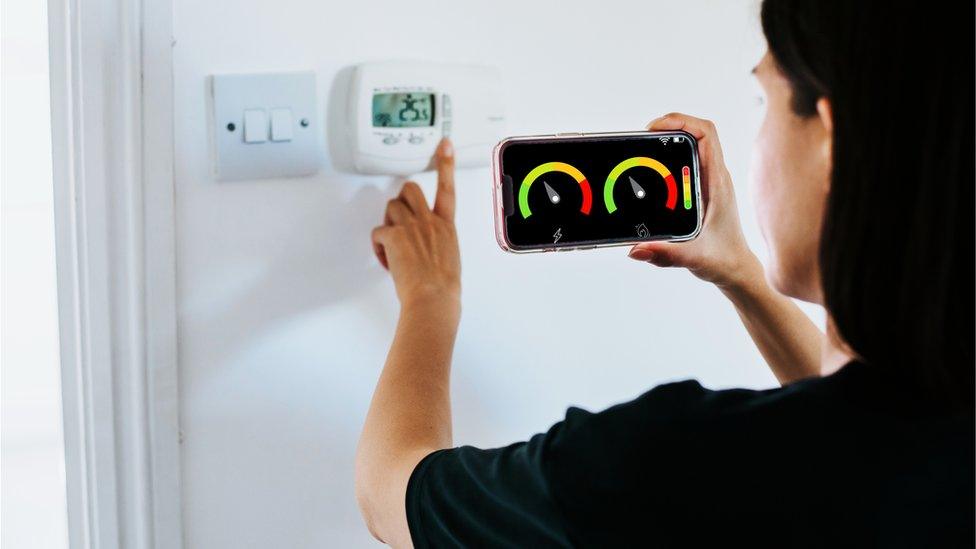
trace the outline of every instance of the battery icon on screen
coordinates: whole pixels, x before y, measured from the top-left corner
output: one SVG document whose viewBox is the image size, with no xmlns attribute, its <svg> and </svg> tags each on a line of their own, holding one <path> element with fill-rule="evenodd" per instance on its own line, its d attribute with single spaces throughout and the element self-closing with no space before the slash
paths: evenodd
<svg viewBox="0 0 976 549">
<path fill-rule="evenodd" d="M 684 206 L 686 210 L 691 209 L 692 205 L 690 174 L 690 170 L 688 166 L 684 166 L 682 169 L 682 178 L 684 201 Z"/>
</svg>

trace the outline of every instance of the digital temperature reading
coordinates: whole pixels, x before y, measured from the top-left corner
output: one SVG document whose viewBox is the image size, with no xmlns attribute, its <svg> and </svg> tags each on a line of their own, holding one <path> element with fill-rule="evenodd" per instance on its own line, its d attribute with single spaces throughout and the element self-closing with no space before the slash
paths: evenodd
<svg viewBox="0 0 976 549">
<path fill-rule="evenodd" d="M 372 106 L 373 127 L 417 127 L 432 126 L 434 122 L 433 112 L 434 102 L 434 94 L 422 93 L 378 93 L 373 95 Z"/>
<path fill-rule="evenodd" d="M 701 222 L 697 152 L 694 139 L 684 132 L 639 133 L 563 137 L 513 138 L 499 145 L 496 155 L 500 200 L 496 209 L 496 231 L 503 248 L 518 251 L 601 246 L 650 240 L 686 240 L 697 235 Z"/>
</svg>

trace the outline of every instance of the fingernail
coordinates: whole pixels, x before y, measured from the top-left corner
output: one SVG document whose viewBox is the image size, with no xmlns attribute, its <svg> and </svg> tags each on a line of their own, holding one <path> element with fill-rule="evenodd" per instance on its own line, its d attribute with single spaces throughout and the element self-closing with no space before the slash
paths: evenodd
<svg viewBox="0 0 976 549">
<path fill-rule="evenodd" d="M 640 261 L 650 261 L 654 257 L 654 253 L 648 250 L 637 249 L 633 249 L 629 252 L 628 256 L 633 259 Z"/>
<path fill-rule="evenodd" d="M 453 145 L 449 139 L 445 137 L 441 141 L 439 147 L 439 154 L 445 157 L 449 157 L 453 156 L 454 152 Z"/>
</svg>

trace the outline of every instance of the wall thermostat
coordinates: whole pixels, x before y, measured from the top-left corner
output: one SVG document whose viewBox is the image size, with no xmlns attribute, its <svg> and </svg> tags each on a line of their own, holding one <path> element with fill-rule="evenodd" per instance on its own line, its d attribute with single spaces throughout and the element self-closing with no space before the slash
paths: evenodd
<svg viewBox="0 0 976 549">
<path fill-rule="evenodd" d="M 367 174 L 408 175 L 430 169 L 432 156 L 441 137 L 449 137 L 454 143 L 457 167 L 487 166 L 490 162 L 492 146 L 503 137 L 505 124 L 500 75 L 498 69 L 482 66 L 396 61 L 366 63 L 355 66 L 351 77 L 346 121 L 352 164 L 357 172 Z"/>
</svg>

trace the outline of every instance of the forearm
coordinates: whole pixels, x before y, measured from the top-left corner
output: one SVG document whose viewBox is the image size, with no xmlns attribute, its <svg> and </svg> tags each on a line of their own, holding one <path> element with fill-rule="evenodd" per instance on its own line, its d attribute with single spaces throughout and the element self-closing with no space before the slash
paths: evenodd
<svg viewBox="0 0 976 549">
<path fill-rule="evenodd" d="M 451 358 L 459 319 L 459 308 L 456 303 L 430 302 L 403 306 L 394 339 L 371 402 L 357 452 L 357 494 L 365 517 L 374 535 L 393 545 L 402 540 L 388 539 L 406 531 L 403 504 L 408 479 L 415 465 L 431 451 L 452 446 L 452 433 L 449 386 Z"/>
<path fill-rule="evenodd" d="M 801 379 L 819 375 L 824 334 L 799 308 L 792 300 L 780 294 L 767 284 L 761 266 L 756 259 L 740 282 L 720 288 L 733 304 L 747 330 L 772 371 L 782 385 Z"/>
</svg>

